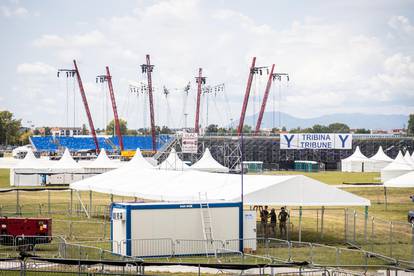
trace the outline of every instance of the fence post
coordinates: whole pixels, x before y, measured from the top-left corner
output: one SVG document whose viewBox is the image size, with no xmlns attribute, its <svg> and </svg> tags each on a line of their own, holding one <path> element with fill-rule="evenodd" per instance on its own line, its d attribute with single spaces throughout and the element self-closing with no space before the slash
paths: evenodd
<svg viewBox="0 0 414 276">
<path fill-rule="evenodd" d="M 106 218 L 103 223 L 103 238 L 105 241 L 106 237 Z"/>
<path fill-rule="evenodd" d="M 19 215 L 20 212 L 19 211 L 20 207 L 19 209 L 20 204 L 19 195 L 19 190 L 20 189 L 16 188 L 16 215 Z"/>
<path fill-rule="evenodd" d="M 356 217 L 357 215 L 355 210 L 354 209 L 353 222 L 353 242 L 356 243 Z"/>
<path fill-rule="evenodd" d="M 92 215 L 92 190 L 90 190 L 89 193 L 89 216 L 91 219 Z"/>
<path fill-rule="evenodd" d="M 393 223 L 392 221 L 390 222 L 389 237 L 390 253 L 390 257 L 394 256 L 393 255 L 393 244 L 392 246 L 393 240 Z"/>
<path fill-rule="evenodd" d="M 346 207 L 344 210 L 344 239 L 346 243 L 348 241 L 347 236 L 347 232 L 348 224 L 347 226 L 348 218 L 347 211 L 348 211 Z"/>
<path fill-rule="evenodd" d="M 316 231 L 318 234 L 319 230 L 319 209 L 317 209 L 316 212 Z"/>
<path fill-rule="evenodd" d="M 48 196 L 48 214 L 52 213 L 51 212 L 51 201 L 50 190 L 49 189 L 47 190 Z"/>
<path fill-rule="evenodd" d="M 299 242 L 301 242 L 302 226 L 302 206 L 300 206 L 299 209 L 299 239 L 298 237 Z"/>
<path fill-rule="evenodd" d="M 69 211 L 71 217 L 73 213 L 73 189 L 70 189 L 70 206 Z"/>
<path fill-rule="evenodd" d="M 368 215 L 368 206 L 365 206 L 365 210 L 364 223 L 364 241 L 366 244 L 367 240 L 367 231 Z"/>
<path fill-rule="evenodd" d="M 71 220 L 69 223 L 69 238 L 71 239 L 73 235 L 73 228 L 72 230 L 73 226 L 73 222 Z"/>
<path fill-rule="evenodd" d="M 371 228 L 372 226 L 371 233 L 371 252 L 374 252 L 374 247 L 375 231 L 375 219 L 376 218 L 372 217 L 372 224 Z"/>
<path fill-rule="evenodd" d="M 321 232 L 321 239 L 323 239 L 324 235 L 324 218 L 325 208 L 326 207 L 322 206 L 321 213 L 321 228 L 320 226 Z"/>
<path fill-rule="evenodd" d="M 3 206 L 1 204 L 0 207 L 0 217 L 4 216 L 2 214 L 2 212 Z"/>
</svg>

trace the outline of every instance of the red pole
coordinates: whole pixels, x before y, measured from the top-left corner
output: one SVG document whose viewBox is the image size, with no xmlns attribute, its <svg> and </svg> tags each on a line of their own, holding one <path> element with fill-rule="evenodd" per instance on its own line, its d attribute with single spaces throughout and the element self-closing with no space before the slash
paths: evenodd
<svg viewBox="0 0 414 276">
<path fill-rule="evenodd" d="M 114 114 L 114 120 L 116 132 L 119 142 L 121 152 L 122 151 L 124 150 L 123 141 L 120 127 L 119 118 L 118 116 L 116 102 L 114 94 L 112 82 L 112 78 L 110 74 L 109 68 L 110 67 L 106 66 L 107 79 L 110 95 L 112 106 L 112 107 Z"/>
<path fill-rule="evenodd" d="M 153 94 L 152 81 L 151 74 L 153 66 L 153 65 L 150 64 L 150 55 L 146 54 L 147 69 L 148 89 L 149 95 L 150 113 L 151 127 L 152 139 L 152 143 L 153 151 L 156 151 L 156 141 L 155 122 L 154 113 Z"/>
<path fill-rule="evenodd" d="M 73 60 L 74 65 L 75 69 L 80 92 L 82 97 L 82 99 L 85 109 L 87 115 L 88 121 L 91 131 L 96 148 L 96 153 L 99 153 L 99 145 L 94 126 L 92 118 L 87 100 L 86 95 L 84 90 L 82 81 L 80 75 L 77 65 L 76 60 Z"/>
<path fill-rule="evenodd" d="M 250 69 L 247 85 L 241 113 L 240 117 L 239 124 L 237 131 L 238 136 L 239 135 L 242 133 L 243 129 L 244 122 L 245 116 L 246 111 L 249 99 L 249 96 L 251 88 L 254 72 L 256 57 L 253 57 L 252 63 Z"/>
<path fill-rule="evenodd" d="M 196 112 L 195 125 L 194 129 L 197 134 L 199 133 L 199 121 L 200 103 L 201 94 L 202 80 L 202 68 L 199 68 L 199 74 L 197 80 L 198 80 L 197 93 L 197 99 Z"/>
<path fill-rule="evenodd" d="M 261 107 L 257 122 L 255 131 L 255 135 L 257 135 L 259 133 L 263 117 L 267 101 L 270 90 L 272 84 L 273 78 L 273 73 L 275 65 L 276 64 L 273 64 L 270 72 L 269 77 L 265 90 L 264 96 L 263 98 Z"/>
</svg>

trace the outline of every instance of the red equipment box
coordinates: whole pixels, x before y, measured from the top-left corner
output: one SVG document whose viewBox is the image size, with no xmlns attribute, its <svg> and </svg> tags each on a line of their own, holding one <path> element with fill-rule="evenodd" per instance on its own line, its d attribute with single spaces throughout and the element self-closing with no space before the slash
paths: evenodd
<svg viewBox="0 0 414 276">
<path fill-rule="evenodd" d="M 27 244 L 31 244 L 48 243 L 52 240 L 52 218 L 31 218 L 9 217 L 0 217 L 0 244 L 10 244 L 14 239 L 15 245 Z"/>
</svg>

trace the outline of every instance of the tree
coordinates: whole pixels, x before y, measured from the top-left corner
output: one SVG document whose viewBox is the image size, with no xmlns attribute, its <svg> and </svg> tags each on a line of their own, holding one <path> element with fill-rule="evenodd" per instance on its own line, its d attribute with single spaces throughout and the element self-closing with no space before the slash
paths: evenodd
<svg viewBox="0 0 414 276">
<path fill-rule="evenodd" d="M 127 131 L 127 135 L 136 136 L 138 135 L 138 131 L 134 129 L 128 129 Z"/>
<path fill-rule="evenodd" d="M 88 131 L 85 124 L 82 124 L 82 135 L 87 135 L 88 133 Z"/>
<path fill-rule="evenodd" d="M 354 133 L 357 134 L 370 134 L 371 132 L 370 130 L 363 128 L 359 129 L 356 129 Z"/>
<path fill-rule="evenodd" d="M 171 134 L 174 132 L 166 126 L 162 126 L 160 133 L 163 134 Z"/>
<path fill-rule="evenodd" d="M 414 114 L 410 114 L 409 117 L 407 129 L 407 134 L 410 135 L 414 135 Z"/>
<path fill-rule="evenodd" d="M 17 143 L 20 135 L 21 121 L 21 119 L 17 119 L 19 120 L 13 118 L 13 113 L 12 113 L 8 111 L 0 111 L 0 144 L 11 145 L 13 145 Z"/>
<path fill-rule="evenodd" d="M 25 145 L 30 143 L 29 137 L 32 136 L 32 132 L 29 130 L 27 131 L 25 131 L 21 133 L 19 137 L 19 141 L 21 145 Z"/>
<path fill-rule="evenodd" d="M 323 125 L 317 124 L 312 127 L 312 132 L 315 133 L 329 133 L 330 131 L 329 127 Z"/>
<path fill-rule="evenodd" d="M 329 132 L 334 133 L 349 133 L 350 131 L 350 129 L 348 125 L 341 123 L 333 123 L 329 125 L 328 126 Z"/>
<path fill-rule="evenodd" d="M 208 125 L 205 131 L 207 133 L 217 133 L 218 131 L 218 125 L 214 124 L 210 124 L 209 127 Z"/>
<path fill-rule="evenodd" d="M 106 134 L 109 135 L 115 136 L 116 132 L 114 134 L 115 128 L 115 124 L 114 120 L 111 120 L 107 126 L 106 129 Z M 127 121 L 122 119 L 119 119 L 120 130 L 122 135 L 128 134 L 127 133 Z"/>
<path fill-rule="evenodd" d="M 51 134 L 51 128 L 49 127 L 44 127 L 45 132 L 45 136 L 50 136 Z M 87 126 L 83 125 L 85 128 L 86 130 L 86 127 Z M 86 131 L 87 133 L 87 130 Z"/>
</svg>

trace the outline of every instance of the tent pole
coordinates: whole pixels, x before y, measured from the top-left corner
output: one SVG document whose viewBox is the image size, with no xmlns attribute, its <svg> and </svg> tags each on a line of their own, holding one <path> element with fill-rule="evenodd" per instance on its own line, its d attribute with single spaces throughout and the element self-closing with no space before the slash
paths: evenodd
<svg viewBox="0 0 414 276">
<path fill-rule="evenodd" d="M 20 200 L 19 195 L 19 188 L 16 188 L 15 192 L 16 190 L 16 215 L 19 215 L 20 214 L 19 209 L 20 211 L 20 202 L 19 198 Z"/>
<path fill-rule="evenodd" d="M 321 239 L 323 239 L 324 233 L 324 220 L 325 206 L 322 206 L 321 213 L 321 224 L 320 228 L 321 230 Z"/>
<path fill-rule="evenodd" d="M 89 192 L 89 213 L 91 216 L 93 208 L 92 207 L 92 193 L 93 193 L 91 189 Z"/>
<path fill-rule="evenodd" d="M 300 242 L 301 242 L 302 230 L 302 206 L 300 206 L 299 209 L 299 239 L 298 237 L 299 241 Z"/>
<path fill-rule="evenodd" d="M 81 205 L 81 206 L 88 218 L 90 218 L 90 216 L 88 212 L 88 211 L 83 203 L 83 200 L 82 202 L 81 198 L 79 194 L 79 191 L 76 191 L 76 194 L 79 201 Z"/>
<path fill-rule="evenodd" d="M 74 215 L 73 214 L 73 189 L 70 189 L 70 207 L 69 212 L 70 210 L 70 216 Z"/>
<path fill-rule="evenodd" d="M 384 192 L 385 206 L 385 210 L 387 210 L 387 191 L 385 186 L 384 188 Z"/>
<path fill-rule="evenodd" d="M 365 206 L 364 227 L 364 241 L 367 242 L 367 231 L 368 215 L 368 206 Z"/>
</svg>

